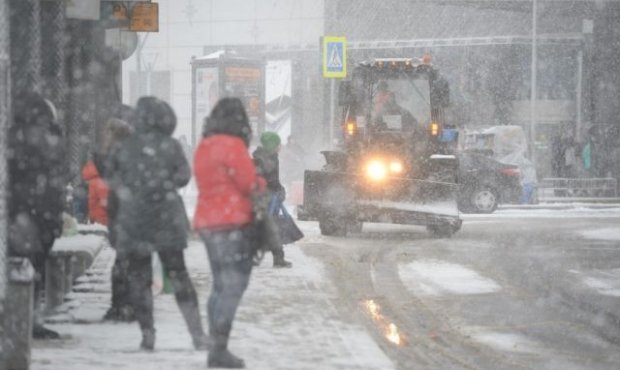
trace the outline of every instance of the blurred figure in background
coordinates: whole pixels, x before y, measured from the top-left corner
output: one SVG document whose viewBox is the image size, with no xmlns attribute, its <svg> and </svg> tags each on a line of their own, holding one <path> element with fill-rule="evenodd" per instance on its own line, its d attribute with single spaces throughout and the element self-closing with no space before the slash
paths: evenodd
<svg viewBox="0 0 620 370">
<path fill-rule="evenodd" d="M 536 196 L 537 182 L 537 178 L 536 169 L 534 165 L 529 159 L 524 158 L 520 164 L 519 162 L 520 176 L 520 180 L 522 188 L 522 193 L 520 199 L 520 204 L 535 204 L 537 201 Z"/>
<path fill-rule="evenodd" d="M 14 119 L 8 133 L 8 160 L 10 184 L 8 197 L 9 235 L 8 241 L 9 255 L 29 258 L 36 272 L 35 283 L 33 338 L 56 339 L 60 337 L 58 333 L 44 327 L 39 310 L 40 295 L 44 288 L 45 262 L 56 238 L 62 235 L 63 227 L 63 213 L 65 202 L 65 188 L 68 178 L 65 156 L 65 142 L 53 104 L 35 93 L 19 95 L 14 102 Z"/>
<path fill-rule="evenodd" d="M 267 189 L 271 194 L 273 206 L 269 205 L 273 216 L 276 216 L 275 212 L 279 212 L 286 197 L 286 191 L 284 187 L 280 182 L 278 153 L 281 148 L 281 140 L 278 134 L 274 132 L 266 131 L 260 135 L 260 145 L 253 153 L 253 158 L 258 174 L 267 181 Z M 272 250 L 274 267 L 283 267 L 288 268 L 292 267 L 292 262 L 286 261 L 282 245 L 278 249 Z"/>
<path fill-rule="evenodd" d="M 88 201 L 88 183 L 81 177 L 79 181 L 74 187 L 70 188 L 71 200 L 71 206 L 70 210 L 78 223 L 84 224 L 88 222 L 89 218 Z"/>
<path fill-rule="evenodd" d="M 97 223 L 106 226 L 108 226 L 107 205 L 109 189 L 99 173 L 93 161 L 89 160 L 82 169 L 82 179 L 88 184 L 88 220 L 93 223 Z"/>
<path fill-rule="evenodd" d="M 131 131 L 129 124 L 123 120 L 111 117 L 106 123 L 103 130 L 102 141 L 99 151 L 93 153 L 93 160 L 87 163 L 83 171 L 83 175 L 89 175 L 93 179 L 89 184 L 89 215 L 90 219 L 108 226 L 108 237 L 111 247 L 116 250 L 115 263 L 112 270 L 111 279 L 112 293 L 111 306 L 104 316 L 104 320 L 123 321 L 131 321 L 135 320 L 134 310 L 131 306 L 128 294 L 127 267 L 127 259 L 116 249 L 116 226 L 119 203 L 118 196 L 115 191 L 111 190 L 105 181 L 98 181 L 97 174 L 104 178 L 108 175 L 106 164 L 114 152 L 129 135 Z M 92 167 L 88 166 L 92 163 Z"/>
<path fill-rule="evenodd" d="M 177 190 L 189 183 L 191 171 L 180 144 L 172 136 L 177 124 L 175 113 L 168 104 L 154 97 L 141 97 L 137 104 L 134 121 L 134 132 L 113 151 L 108 167 L 111 188 L 116 192 L 119 200 L 116 225 L 116 250 L 127 262 L 130 299 L 142 334 L 141 349 L 153 350 L 155 343 L 152 285 L 152 253 L 157 252 L 165 272 L 173 286 L 177 303 L 186 323 L 195 349 L 208 349 L 209 341 L 204 332 L 198 307 L 197 295 L 186 268 L 183 252 L 187 245 L 189 226 L 184 204 Z"/>
<path fill-rule="evenodd" d="M 286 145 L 283 146 L 280 156 L 282 166 L 282 181 L 286 184 L 288 189 L 290 189 L 291 185 L 294 181 L 303 181 L 304 171 L 306 169 L 305 160 L 305 152 L 292 135 L 288 137 Z"/>
</svg>

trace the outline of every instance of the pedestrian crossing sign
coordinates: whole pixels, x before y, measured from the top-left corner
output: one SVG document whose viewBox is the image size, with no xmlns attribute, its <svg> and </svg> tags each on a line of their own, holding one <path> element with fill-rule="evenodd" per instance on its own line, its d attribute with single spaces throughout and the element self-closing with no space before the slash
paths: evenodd
<svg viewBox="0 0 620 370">
<path fill-rule="evenodd" d="M 346 38 L 344 37 L 325 36 L 322 41 L 323 61 L 323 78 L 345 78 L 347 73 L 346 68 L 347 63 L 346 56 Z"/>
</svg>

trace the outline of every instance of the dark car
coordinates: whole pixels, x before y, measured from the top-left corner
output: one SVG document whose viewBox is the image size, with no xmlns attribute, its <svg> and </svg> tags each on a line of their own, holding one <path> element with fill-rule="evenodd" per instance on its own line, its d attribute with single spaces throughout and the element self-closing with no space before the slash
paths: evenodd
<svg viewBox="0 0 620 370">
<path fill-rule="evenodd" d="M 474 152 L 463 152 L 458 155 L 459 163 L 458 181 L 460 186 L 458 201 L 459 211 L 466 213 L 491 213 L 495 211 L 500 203 L 517 203 L 521 192 L 520 175 L 518 166 L 499 162 L 482 154 Z"/>
</svg>

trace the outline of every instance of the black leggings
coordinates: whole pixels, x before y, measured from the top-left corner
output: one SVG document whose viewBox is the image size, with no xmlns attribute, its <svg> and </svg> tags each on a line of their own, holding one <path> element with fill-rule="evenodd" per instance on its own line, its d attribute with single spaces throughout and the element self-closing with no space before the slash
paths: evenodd
<svg viewBox="0 0 620 370">
<path fill-rule="evenodd" d="M 146 256 L 129 254 L 127 258 L 128 263 L 127 268 L 127 274 L 130 300 L 135 311 L 136 317 L 142 330 L 154 328 L 153 310 L 152 279 L 152 258 L 150 254 Z M 198 304 L 196 292 L 187 272 L 182 249 L 173 251 L 158 252 L 165 273 L 170 279 L 175 287 L 175 297 L 179 306 L 188 304 L 194 306 Z"/>
</svg>

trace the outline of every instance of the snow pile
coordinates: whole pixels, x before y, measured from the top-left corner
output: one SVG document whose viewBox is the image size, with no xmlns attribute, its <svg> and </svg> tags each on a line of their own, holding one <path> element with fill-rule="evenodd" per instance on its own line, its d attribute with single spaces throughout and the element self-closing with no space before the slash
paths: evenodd
<svg viewBox="0 0 620 370">
<path fill-rule="evenodd" d="M 82 234 L 107 234 L 108 228 L 107 230 L 107 226 L 96 223 L 92 224 L 78 224 L 78 232 Z"/>
<path fill-rule="evenodd" d="M 487 331 L 480 331 L 469 334 L 473 340 L 497 350 L 508 352 L 529 353 L 540 353 L 540 344 L 536 343 L 524 336 L 519 334 L 511 333 Z"/>
<path fill-rule="evenodd" d="M 615 269 L 597 270 L 593 270 L 585 272 L 573 270 L 569 271 L 580 276 L 582 283 L 591 289 L 602 295 L 617 297 L 620 297 L 620 268 Z"/>
<path fill-rule="evenodd" d="M 99 249 L 103 246 L 105 238 L 101 236 L 92 234 L 85 235 L 80 235 L 69 237 L 63 237 L 56 239 L 56 240 L 53 246 L 53 251 L 62 252 L 88 252 L 95 255 Z"/>
<path fill-rule="evenodd" d="M 606 240 L 611 241 L 620 241 L 620 226 L 615 228 L 605 228 L 593 230 L 582 231 L 580 234 L 584 237 L 588 239 Z"/>
<path fill-rule="evenodd" d="M 413 294 L 417 294 L 437 296 L 444 294 L 452 294 L 465 295 L 492 293 L 502 290 L 500 286 L 492 280 L 482 276 L 476 272 L 461 265 L 435 260 L 420 260 L 404 265 L 399 265 L 399 275 L 404 284 Z"/>
</svg>

